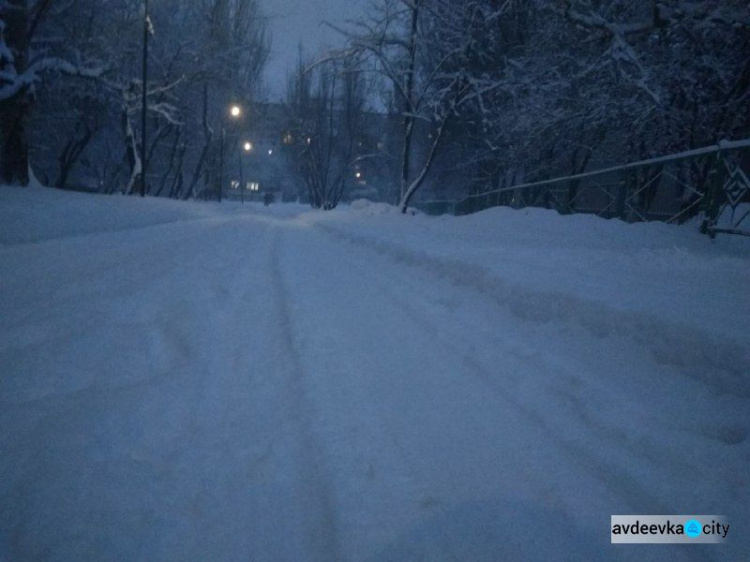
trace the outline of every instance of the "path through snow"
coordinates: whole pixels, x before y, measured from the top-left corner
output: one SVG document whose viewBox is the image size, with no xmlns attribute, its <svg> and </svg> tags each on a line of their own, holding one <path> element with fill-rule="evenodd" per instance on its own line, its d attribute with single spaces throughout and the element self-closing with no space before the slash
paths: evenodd
<svg viewBox="0 0 750 562">
<path fill-rule="evenodd" d="M 596 294 L 520 280 L 524 272 L 489 267 L 469 251 L 444 256 L 445 246 L 426 242 L 461 221 L 388 216 L 353 222 L 348 214 L 310 214 L 297 207 L 164 206 L 157 217 L 143 218 L 144 202 L 99 200 L 97 213 L 110 213 L 118 219 L 83 228 L 66 223 L 63 211 L 91 201 L 41 189 L 20 196 L 65 203 L 52 219 L 54 228 L 4 237 L 0 263 L 0 560 L 423 560 L 584 559 L 665 560 L 739 559 L 747 551 L 749 431 L 748 348 L 737 319 L 714 329 L 708 311 L 691 325 L 688 313 L 652 307 L 647 310 Z M 730 545 L 702 547 L 609 545 L 609 516 L 620 513 L 660 514 L 713 513 L 729 515 L 734 532 Z M 732 277 L 750 271 L 744 249 L 722 253 Z M 412 237 L 375 230 L 378 220 L 386 228 L 405 228 Z M 33 202 L 15 207 L 14 218 L 33 211 Z M 583 268 L 576 281 L 596 285 Z M 749 303 L 738 301 L 734 311 L 744 315 Z M 561 249 L 575 263 L 579 250 Z M 691 289 L 691 280 L 678 277 L 674 281 Z"/>
</svg>

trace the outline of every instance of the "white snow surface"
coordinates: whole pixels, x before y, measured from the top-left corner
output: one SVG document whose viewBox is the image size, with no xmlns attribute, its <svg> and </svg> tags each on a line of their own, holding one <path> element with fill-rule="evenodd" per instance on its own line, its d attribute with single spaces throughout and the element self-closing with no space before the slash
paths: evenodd
<svg viewBox="0 0 750 562">
<path fill-rule="evenodd" d="M 469 217 L 404 216 L 387 207 L 362 202 L 327 213 L 296 205 L 215 204 L 65 193 L 39 187 L 25 189 L 1 187 L 0 204 L 0 560 L 199 560 L 741 560 L 750 550 L 750 239 L 722 235 L 712 241 L 689 227 L 625 223 L 539 210 L 492 209 Z M 614 514 L 718 514 L 730 517 L 730 541 L 722 545 L 610 545 L 610 516 Z"/>
</svg>

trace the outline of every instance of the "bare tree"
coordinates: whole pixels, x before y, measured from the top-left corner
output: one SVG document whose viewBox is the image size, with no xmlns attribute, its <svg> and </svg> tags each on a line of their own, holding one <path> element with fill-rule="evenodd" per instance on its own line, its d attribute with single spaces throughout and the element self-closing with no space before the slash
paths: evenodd
<svg viewBox="0 0 750 562">
<path fill-rule="evenodd" d="M 108 182 L 101 191 L 131 193 L 144 168 L 141 158 L 143 132 L 137 115 L 143 101 L 139 61 L 142 53 L 143 3 L 139 0 L 77 0 L 63 4 L 45 0 L 14 0 L 0 3 L 0 116 L 2 120 L 2 182 L 28 183 L 29 148 L 47 177 L 54 177 L 60 186 L 80 183 L 79 167 L 86 161 L 88 177 Z M 257 0 L 210 0 L 198 3 L 164 0 L 153 3 L 149 18 L 152 33 L 148 50 L 150 73 L 146 96 L 148 126 L 151 131 L 145 151 L 149 172 L 148 184 L 157 192 L 186 198 L 206 189 L 198 184 L 217 185 L 218 135 L 214 134 L 230 100 L 240 100 L 249 106 L 261 85 L 260 75 L 270 48 Z M 58 171 L 51 171 L 55 159 Z"/>
<path fill-rule="evenodd" d="M 290 148 L 291 156 L 302 179 L 307 187 L 310 203 L 313 207 L 327 210 L 335 208 L 342 198 L 348 178 L 352 175 L 364 126 L 363 116 L 365 100 L 364 85 L 358 61 L 354 58 L 331 59 L 311 67 L 300 52 L 297 71 L 290 77 L 286 102 L 291 110 L 293 123 L 291 129 L 294 133 Z"/>
<path fill-rule="evenodd" d="M 0 125 L 0 179 L 3 183 L 27 185 L 29 181 L 28 166 L 28 143 L 26 129 L 34 100 L 34 89 L 43 75 L 52 72 L 82 77 L 96 77 L 102 75 L 105 69 L 99 62 L 88 59 L 79 51 L 74 51 L 70 57 L 59 56 L 48 49 L 38 49 L 38 33 L 44 22 L 53 12 L 53 2 L 49 0 L 38 0 L 31 3 L 27 0 L 4 0 L 0 5 Z"/>
<path fill-rule="evenodd" d="M 347 38 L 349 47 L 338 56 L 357 55 L 370 64 L 370 70 L 383 78 L 391 87 L 396 109 L 401 118 L 400 197 L 399 208 L 405 213 L 411 199 L 424 182 L 434 162 L 450 119 L 455 117 L 460 106 L 471 97 L 472 85 L 467 79 L 466 60 L 470 53 L 474 28 L 472 19 L 465 20 L 466 26 L 456 26 L 451 23 L 457 14 L 466 12 L 467 6 L 440 0 L 382 0 L 368 18 L 357 22 L 350 29 L 335 28 Z M 418 123 L 422 123 L 425 134 L 417 141 Z M 418 145 L 426 147 L 418 151 Z"/>
</svg>

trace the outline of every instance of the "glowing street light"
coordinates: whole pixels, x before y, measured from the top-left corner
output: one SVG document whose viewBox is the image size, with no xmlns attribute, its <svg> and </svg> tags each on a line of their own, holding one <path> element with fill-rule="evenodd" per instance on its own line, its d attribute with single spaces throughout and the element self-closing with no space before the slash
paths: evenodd
<svg viewBox="0 0 750 562">
<path fill-rule="evenodd" d="M 230 115 L 235 118 L 237 118 L 241 115 L 242 111 L 241 107 L 240 106 L 235 104 L 230 107 Z"/>
<path fill-rule="evenodd" d="M 246 152 L 250 152 L 253 148 L 253 144 L 251 142 L 247 141 L 245 141 L 243 147 Z"/>
<path fill-rule="evenodd" d="M 355 177 L 358 179 L 360 179 L 362 175 L 359 171 L 355 173 Z"/>
</svg>

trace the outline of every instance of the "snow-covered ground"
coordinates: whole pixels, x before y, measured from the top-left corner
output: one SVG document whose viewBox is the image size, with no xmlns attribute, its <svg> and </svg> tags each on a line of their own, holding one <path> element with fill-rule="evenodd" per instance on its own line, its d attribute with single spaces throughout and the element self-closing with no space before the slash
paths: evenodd
<svg viewBox="0 0 750 562">
<path fill-rule="evenodd" d="M 549 211 L 494 209 L 465 218 L 402 216 L 383 206 L 361 203 L 324 214 L 300 206 L 215 204 L 73 194 L 40 188 L 0 190 L 0 560 L 740 560 L 750 549 L 750 239 L 723 236 L 712 241 L 690 228 L 659 224 L 631 225 L 584 216 L 563 217 Z M 725 514 L 731 519 L 730 543 L 722 545 L 609 545 L 610 514 Z"/>
</svg>

